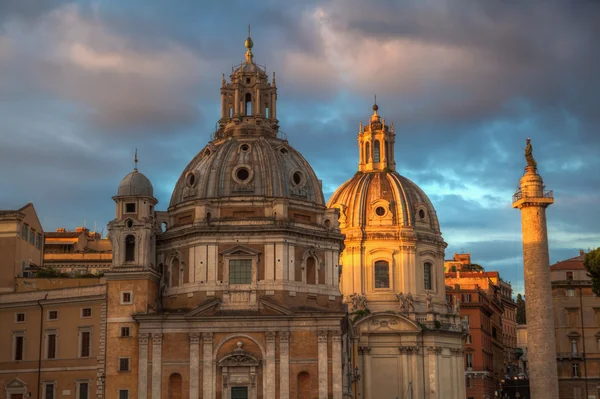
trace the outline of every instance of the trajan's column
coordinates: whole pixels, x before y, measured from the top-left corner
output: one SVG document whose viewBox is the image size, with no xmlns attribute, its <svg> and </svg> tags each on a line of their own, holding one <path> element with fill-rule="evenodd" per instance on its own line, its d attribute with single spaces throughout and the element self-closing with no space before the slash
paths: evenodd
<svg viewBox="0 0 600 399">
<path fill-rule="evenodd" d="M 530 391 L 532 399 L 558 399 L 558 385 L 555 336 L 551 290 L 546 219 L 545 208 L 554 202 L 552 191 L 545 191 L 542 178 L 537 172 L 537 166 L 532 154 L 531 140 L 527 138 L 527 145 L 525 149 L 525 155 L 527 162 L 524 175 L 520 180 L 520 187 L 513 197 L 513 208 L 517 208 L 521 211 L 525 290 L 526 298 L 527 325 Z"/>
</svg>

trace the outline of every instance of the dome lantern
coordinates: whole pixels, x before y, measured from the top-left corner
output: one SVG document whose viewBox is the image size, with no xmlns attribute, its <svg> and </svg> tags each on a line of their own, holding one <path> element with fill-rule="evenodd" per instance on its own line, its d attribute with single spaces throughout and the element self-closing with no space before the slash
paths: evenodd
<svg viewBox="0 0 600 399">
<path fill-rule="evenodd" d="M 390 171 L 395 171 L 394 147 L 395 141 L 395 134 L 393 128 L 385 125 L 385 120 L 381 118 L 378 112 L 379 106 L 375 103 L 373 106 L 373 114 L 366 125 L 360 124 L 358 137 L 359 153 L 359 172 Z"/>
</svg>

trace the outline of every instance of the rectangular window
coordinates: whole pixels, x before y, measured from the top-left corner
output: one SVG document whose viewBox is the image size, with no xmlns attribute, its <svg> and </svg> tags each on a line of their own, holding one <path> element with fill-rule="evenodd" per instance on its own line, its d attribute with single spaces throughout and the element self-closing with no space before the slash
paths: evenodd
<svg viewBox="0 0 600 399">
<path fill-rule="evenodd" d="M 567 289 L 566 292 L 566 296 L 570 297 L 574 297 L 575 295 L 575 289 Z"/>
<path fill-rule="evenodd" d="M 56 357 L 56 352 L 57 336 L 56 332 L 50 332 L 46 334 L 47 342 L 47 354 L 46 358 L 49 359 L 55 359 Z"/>
<path fill-rule="evenodd" d="M 432 278 L 431 274 L 432 270 L 432 264 L 430 263 L 425 263 L 424 266 L 424 287 L 427 291 L 432 289 Z"/>
<path fill-rule="evenodd" d="M 44 398 L 47 399 L 53 399 L 55 398 L 54 385 L 55 384 L 47 383 L 44 386 Z"/>
<path fill-rule="evenodd" d="M 29 228 L 27 224 L 23 224 L 21 232 L 21 236 L 23 240 L 27 240 L 29 235 Z"/>
<path fill-rule="evenodd" d="M 36 247 L 37 249 L 41 249 L 42 245 L 42 237 L 40 233 L 37 233 L 36 238 Z"/>
<path fill-rule="evenodd" d="M 119 390 L 119 399 L 129 399 L 128 390 Z"/>
<path fill-rule="evenodd" d="M 579 367 L 578 363 L 572 363 L 572 377 L 579 377 Z"/>
<path fill-rule="evenodd" d="M 472 368 L 473 358 L 473 354 L 471 353 L 467 353 L 466 356 L 465 363 L 467 368 L 471 369 Z"/>
<path fill-rule="evenodd" d="M 119 370 L 120 372 L 124 372 L 129 371 L 129 363 L 130 359 L 128 358 L 119 358 Z"/>
<path fill-rule="evenodd" d="M 125 206 L 125 213 L 135 213 L 136 211 L 136 204 L 134 203 L 126 203 Z"/>
<path fill-rule="evenodd" d="M 573 280 L 573 272 L 571 271 L 567 271 L 566 274 L 566 280 L 571 281 Z"/>
<path fill-rule="evenodd" d="M 251 284 L 252 280 L 252 259 L 237 259 L 235 260 L 229 260 L 229 284 Z"/>
<path fill-rule="evenodd" d="M 462 294 L 462 301 L 463 303 L 467 303 L 471 302 L 471 294 Z"/>
<path fill-rule="evenodd" d="M 89 383 L 87 382 L 79 382 L 77 388 L 77 399 L 88 399 L 89 397 Z"/>
<path fill-rule="evenodd" d="M 389 275 L 389 266 L 388 262 L 384 261 L 376 261 L 375 264 L 375 288 L 390 288 Z"/>
<path fill-rule="evenodd" d="M 29 241 L 31 245 L 35 245 L 35 240 L 36 234 L 34 229 L 32 229 L 31 228 L 30 233 Z"/>
<path fill-rule="evenodd" d="M 130 337 L 130 328 L 128 327 L 121 327 L 121 337 Z"/>
<path fill-rule="evenodd" d="M 23 360 L 24 358 L 24 335 L 20 334 L 16 335 L 17 334 L 13 335 L 13 360 L 18 361 Z"/>
<path fill-rule="evenodd" d="M 130 304 L 132 303 L 131 292 L 127 291 L 129 292 L 122 292 L 121 295 L 121 304 Z"/>
<path fill-rule="evenodd" d="M 83 318 L 87 318 L 91 317 L 92 313 L 92 309 L 90 308 L 83 308 L 81 311 L 81 317 Z"/>
<path fill-rule="evenodd" d="M 48 320 L 57 320 L 58 318 L 58 311 L 56 310 L 51 310 L 49 311 L 48 312 Z"/>
<path fill-rule="evenodd" d="M 80 334 L 80 357 L 89 357 L 90 355 L 91 343 L 91 332 L 89 331 L 81 331 Z"/>
<path fill-rule="evenodd" d="M 25 322 L 25 313 L 16 313 L 15 316 L 15 322 L 17 323 L 21 323 Z"/>
</svg>

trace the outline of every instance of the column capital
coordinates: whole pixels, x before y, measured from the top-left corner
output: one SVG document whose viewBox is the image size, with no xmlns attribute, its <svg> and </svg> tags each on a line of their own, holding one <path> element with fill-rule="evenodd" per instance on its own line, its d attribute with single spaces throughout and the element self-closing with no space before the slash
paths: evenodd
<svg viewBox="0 0 600 399">
<path fill-rule="evenodd" d="M 369 346 L 359 346 L 358 348 L 359 354 L 363 354 L 364 355 L 369 353 L 371 349 Z"/>
<path fill-rule="evenodd" d="M 337 342 L 341 342 L 341 338 L 342 334 L 341 330 L 330 330 L 330 333 L 332 337 L 332 341 Z"/>
<path fill-rule="evenodd" d="M 198 332 L 192 332 L 190 333 L 189 334 L 190 344 L 199 344 L 200 340 L 200 333 Z"/>
<path fill-rule="evenodd" d="M 441 354 L 442 350 L 442 348 L 440 347 L 432 346 L 427 348 L 429 354 L 433 354 L 437 355 Z"/>
<path fill-rule="evenodd" d="M 161 345 L 162 343 L 162 333 L 152 333 L 152 341 L 153 345 Z"/>
<path fill-rule="evenodd" d="M 149 341 L 150 334 L 148 333 L 139 333 L 138 336 L 139 344 L 142 345 L 147 345 Z"/>
<path fill-rule="evenodd" d="M 276 336 L 276 332 L 272 331 L 268 331 L 266 332 L 265 333 L 266 340 L 269 344 L 271 342 L 275 342 Z"/>
<path fill-rule="evenodd" d="M 327 342 L 328 338 L 328 331 L 326 330 L 318 330 L 317 333 L 318 338 L 318 342 Z"/>
<path fill-rule="evenodd" d="M 464 352 L 465 351 L 461 348 L 451 348 L 450 350 L 452 355 L 456 356 L 458 357 L 463 356 Z"/>
<path fill-rule="evenodd" d="M 279 334 L 279 337 L 280 343 L 289 343 L 290 338 L 290 334 L 291 335 L 289 331 L 281 331 L 277 334 Z"/>
<path fill-rule="evenodd" d="M 213 339 L 213 335 L 215 335 L 211 332 L 204 332 L 203 334 L 202 332 L 203 342 L 206 344 L 212 343 Z"/>
</svg>

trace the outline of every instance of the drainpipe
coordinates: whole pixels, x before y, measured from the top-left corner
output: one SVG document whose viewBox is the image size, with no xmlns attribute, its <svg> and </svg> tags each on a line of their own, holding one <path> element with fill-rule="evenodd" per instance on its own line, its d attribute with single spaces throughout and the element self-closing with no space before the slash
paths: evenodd
<svg viewBox="0 0 600 399">
<path fill-rule="evenodd" d="M 38 361 L 37 384 L 37 398 L 40 399 L 41 397 L 41 371 L 42 353 L 43 331 L 43 321 L 44 311 L 42 303 L 41 305 L 41 300 L 38 300 L 37 303 L 40 308 L 40 323 L 39 346 Z M 44 298 L 44 302 L 47 299 L 48 295 L 47 293 Z"/>
<path fill-rule="evenodd" d="M 580 307 L 581 311 L 580 316 L 581 321 L 582 337 L 582 351 L 584 366 L 584 370 L 585 392 L 585 398 L 590 397 L 588 396 L 587 375 L 587 364 L 586 360 L 585 337 L 585 333 L 583 313 L 584 309 L 583 308 L 582 296 L 583 294 L 581 286 L 579 289 L 580 293 L 579 298 L 580 296 Z"/>
</svg>

